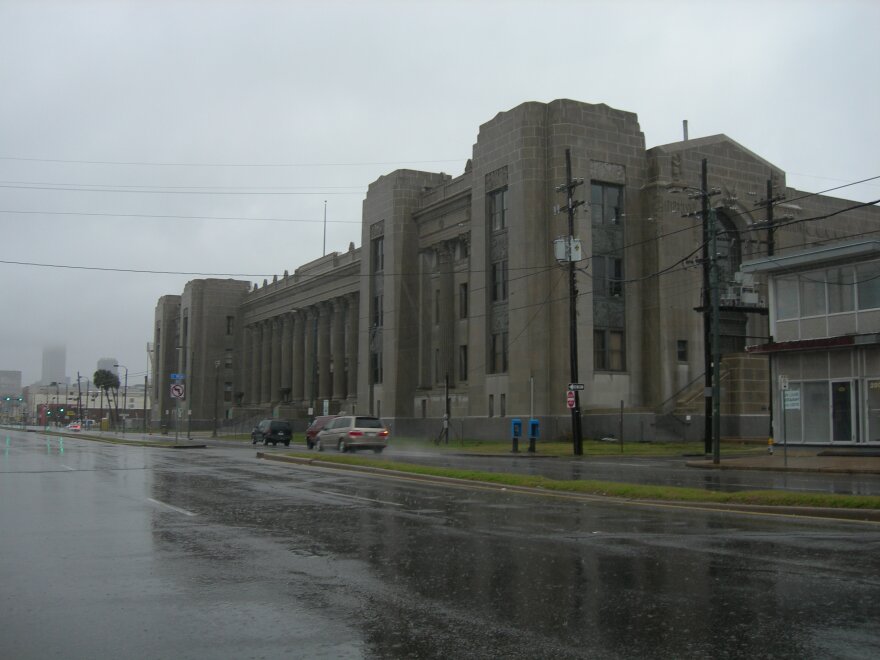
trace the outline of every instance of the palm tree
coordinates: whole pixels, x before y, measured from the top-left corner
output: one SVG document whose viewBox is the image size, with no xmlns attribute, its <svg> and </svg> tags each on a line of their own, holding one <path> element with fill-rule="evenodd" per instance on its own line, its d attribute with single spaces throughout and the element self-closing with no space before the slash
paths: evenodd
<svg viewBox="0 0 880 660">
<path fill-rule="evenodd" d="M 109 370 L 103 369 L 98 369 L 93 376 L 93 382 L 95 386 L 102 390 L 107 398 L 111 416 L 112 425 L 115 431 L 116 425 L 116 417 L 118 417 L 118 411 L 116 416 L 112 416 L 112 408 L 110 410 L 111 392 L 113 392 L 114 398 L 117 401 L 116 406 L 118 410 L 118 391 L 120 383 L 118 376 Z"/>
</svg>

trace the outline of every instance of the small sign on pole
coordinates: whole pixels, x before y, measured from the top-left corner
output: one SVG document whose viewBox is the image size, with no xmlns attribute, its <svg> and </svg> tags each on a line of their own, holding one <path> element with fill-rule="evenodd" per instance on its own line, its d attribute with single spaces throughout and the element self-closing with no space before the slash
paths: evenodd
<svg viewBox="0 0 880 660">
<path fill-rule="evenodd" d="M 575 391 L 567 391 L 567 397 L 566 404 L 569 409 L 575 409 Z"/>
<path fill-rule="evenodd" d="M 170 394 L 171 398 L 178 399 L 183 399 L 185 395 L 185 385 L 177 383 L 170 386 Z"/>
</svg>

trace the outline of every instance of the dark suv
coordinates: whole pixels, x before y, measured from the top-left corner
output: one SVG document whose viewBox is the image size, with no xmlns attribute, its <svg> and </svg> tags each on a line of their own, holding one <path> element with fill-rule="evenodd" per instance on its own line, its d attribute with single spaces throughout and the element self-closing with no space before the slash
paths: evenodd
<svg viewBox="0 0 880 660">
<path fill-rule="evenodd" d="M 287 420 L 266 419 L 261 421 L 258 425 L 252 432 L 252 445 L 260 441 L 266 446 L 270 443 L 275 447 L 280 441 L 286 446 L 290 445 L 292 434 L 291 424 Z"/>
</svg>

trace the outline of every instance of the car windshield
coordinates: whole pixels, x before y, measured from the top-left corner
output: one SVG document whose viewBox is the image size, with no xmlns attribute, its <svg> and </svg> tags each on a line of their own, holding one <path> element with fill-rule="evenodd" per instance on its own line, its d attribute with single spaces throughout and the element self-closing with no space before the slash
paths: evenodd
<svg viewBox="0 0 880 660">
<path fill-rule="evenodd" d="M 355 427 L 360 428 L 383 428 L 381 420 L 371 417 L 357 417 L 355 421 Z"/>
</svg>

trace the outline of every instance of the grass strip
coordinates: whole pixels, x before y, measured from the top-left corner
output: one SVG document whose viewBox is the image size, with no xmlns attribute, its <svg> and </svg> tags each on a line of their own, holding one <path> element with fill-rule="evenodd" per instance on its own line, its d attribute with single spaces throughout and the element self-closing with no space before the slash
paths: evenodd
<svg viewBox="0 0 880 660">
<path fill-rule="evenodd" d="M 296 452 L 284 455 L 333 463 L 373 467 L 407 473 L 451 478 L 504 485 L 528 487 L 560 492 L 570 492 L 637 500 L 652 500 L 686 502 L 705 502 L 727 504 L 849 509 L 880 509 L 880 496 L 793 492 L 789 491 L 759 490 L 727 493 L 694 488 L 649 485 L 583 480 L 560 480 L 539 476 L 466 470 L 373 459 L 344 455 L 305 453 Z"/>
</svg>

